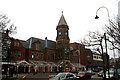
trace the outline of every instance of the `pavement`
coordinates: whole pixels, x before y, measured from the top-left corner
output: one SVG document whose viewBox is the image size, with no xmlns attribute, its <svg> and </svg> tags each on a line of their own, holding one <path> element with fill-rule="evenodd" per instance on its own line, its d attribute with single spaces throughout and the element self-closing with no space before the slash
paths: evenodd
<svg viewBox="0 0 120 80">
<path fill-rule="evenodd" d="M 6 75 L 4 75 L 3 73 L 2 78 L 1 80 L 18 80 L 23 79 L 29 75 L 28 73 L 22 73 L 18 74 L 15 74 L 17 75 L 13 74 L 13 77 L 7 77 L 6 79 Z"/>
</svg>

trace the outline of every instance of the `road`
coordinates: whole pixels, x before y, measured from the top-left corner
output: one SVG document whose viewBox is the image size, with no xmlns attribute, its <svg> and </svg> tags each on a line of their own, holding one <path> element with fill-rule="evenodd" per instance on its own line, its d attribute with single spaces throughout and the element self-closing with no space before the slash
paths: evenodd
<svg viewBox="0 0 120 80">
<path fill-rule="evenodd" d="M 30 74 L 25 78 L 20 80 L 49 80 L 49 73 L 36 73 L 38 74 L 33 75 L 35 74 Z"/>
<path fill-rule="evenodd" d="M 91 79 L 92 80 L 103 80 L 103 78 L 101 77 L 96 76 L 98 75 L 93 75 Z"/>
<path fill-rule="evenodd" d="M 29 74 L 26 78 L 20 80 L 49 80 L 49 77 L 48 77 L 50 73 L 38 73 L 34 75 L 33 74 Z M 102 80 L 102 77 L 98 77 L 97 75 L 93 75 L 91 79 L 89 80 Z"/>
</svg>

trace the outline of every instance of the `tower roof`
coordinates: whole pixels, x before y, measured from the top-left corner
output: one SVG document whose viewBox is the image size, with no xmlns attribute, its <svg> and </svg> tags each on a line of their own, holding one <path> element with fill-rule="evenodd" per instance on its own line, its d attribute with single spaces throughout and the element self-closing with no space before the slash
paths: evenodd
<svg viewBox="0 0 120 80">
<path fill-rule="evenodd" d="M 58 25 L 67 25 L 66 21 L 64 17 L 63 13 L 63 11 L 60 19 Z"/>
</svg>

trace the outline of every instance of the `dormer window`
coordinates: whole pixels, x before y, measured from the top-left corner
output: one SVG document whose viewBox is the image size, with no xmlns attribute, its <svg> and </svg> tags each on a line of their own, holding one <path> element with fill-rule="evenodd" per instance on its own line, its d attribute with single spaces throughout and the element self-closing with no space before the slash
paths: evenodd
<svg viewBox="0 0 120 80">
<path fill-rule="evenodd" d="M 39 50 L 40 49 L 40 45 L 38 44 L 36 44 L 36 50 Z"/>
</svg>

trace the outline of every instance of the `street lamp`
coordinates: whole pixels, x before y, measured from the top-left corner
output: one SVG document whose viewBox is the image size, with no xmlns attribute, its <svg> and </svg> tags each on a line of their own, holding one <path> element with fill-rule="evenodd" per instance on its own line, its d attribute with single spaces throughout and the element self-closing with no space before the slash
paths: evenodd
<svg viewBox="0 0 120 80">
<path fill-rule="evenodd" d="M 101 8 L 105 8 L 107 10 L 108 20 L 109 21 L 110 21 L 109 12 L 108 8 L 104 6 L 102 6 L 98 8 L 96 12 L 96 16 L 95 19 L 98 19 L 99 18 L 97 14 L 98 12 Z M 110 22 L 109 23 L 110 25 Z"/>
<path fill-rule="evenodd" d="M 109 11 L 108 8 L 104 6 L 100 7 L 99 7 L 96 12 L 96 16 L 95 19 L 98 19 L 99 18 L 97 14 L 98 12 L 101 8 L 105 8 L 107 11 L 108 17 L 109 25 L 111 28 L 110 23 Z M 114 45 L 113 40 L 112 38 L 113 51 L 114 58 L 115 68 L 116 79 L 118 80 L 118 77 L 116 65 L 115 54 L 114 47 L 113 43 Z M 107 51 L 107 47 L 106 38 L 106 34 L 104 34 L 105 39 L 106 51 L 107 56 L 108 56 Z M 108 76 L 109 74 L 109 66 L 108 68 Z M 110 75 L 109 78 L 110 80 Z M 112 32 L 112 31 L 111 30 L 111 32 Z M 108 60 L 107 61 L 108 63 Z"/>
<path fill-rule="evenodd" d="M 99 18 L 97 14 L 98 12 L 101 8 L 105 8 L 107 11 L 108 18 L 109 24 L 110 26 L 110 21 L 109 12 L 108 8 L 104 6 L 102 6 L 98 8 L 96 12 L 96 15 L 95 19 L 98 19 Z M 106 35 L 106 33 L 104 33 L 105 43 L 106 51 L 106 55 L 108 58 L 107 48 Z M 107 60 L 108 70 L 108 76 L 110 80 L 110 76 L 109 73 L 110 75 L 109 70 L 109 59 L 108 61 L 109 57 Z M 103 57 L 104 70 L 104 79 L 106 79 L 106 73 L 105 68 L 104 59 Z M 100 43 L 101 44 L 102 54 L 102 58 L 103 56 L 103 52 L 102 41 L 102 39 Z"/>
</svg>

